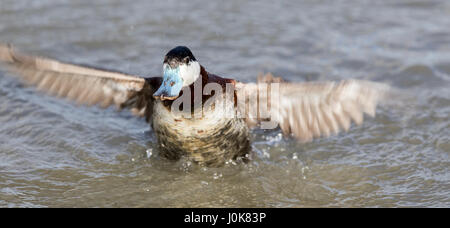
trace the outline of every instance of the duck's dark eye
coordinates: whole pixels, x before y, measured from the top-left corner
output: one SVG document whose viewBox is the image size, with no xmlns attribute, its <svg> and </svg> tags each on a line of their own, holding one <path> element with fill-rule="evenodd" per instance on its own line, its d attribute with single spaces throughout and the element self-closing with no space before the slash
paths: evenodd
<svg viewBox="0 0 450 228">
<path fill-rule="evenodd" d="M 190 62 L 190 57 L 188 56 L 184 58 L 183 61 L 186 65 L 187 64 Z"/>
</svg>

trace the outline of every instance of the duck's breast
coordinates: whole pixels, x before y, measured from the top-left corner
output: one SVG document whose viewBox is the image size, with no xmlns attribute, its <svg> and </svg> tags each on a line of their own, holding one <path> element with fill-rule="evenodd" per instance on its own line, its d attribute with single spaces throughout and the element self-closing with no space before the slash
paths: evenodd
<svg viewBox="0 0 450 228">
<path fill-rule="evenodd" d="M 250 147 L 249 136 L 249 131 L 244 121 L 234 115 L 225 115 L 226 112 L 230 113 L 234 112 L 234 107 L 216 109 L 207 111 L 203 110 L 201 118 L 186 118 L 172 112 L 160 101 L 155 102 L 152 118 L 152 127 L 158 139 L 162 155 L 171 159 L 176 159 L 185 156 L 199 163 L 203 163 L 209 165 L 218 165 L 228 160 L 233 159 L 244 155 L 248 152 Z"/>
</svg>

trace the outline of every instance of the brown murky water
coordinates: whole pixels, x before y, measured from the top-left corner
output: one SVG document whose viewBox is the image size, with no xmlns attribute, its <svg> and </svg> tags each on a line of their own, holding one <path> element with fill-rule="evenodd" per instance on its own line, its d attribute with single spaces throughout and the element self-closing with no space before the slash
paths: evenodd
<svg viewBox="0 0 450 228">
<path fill-rule="evenodd" d="M 129 113 L 76 106 L 72 103 L 38 93 L 34 89 L 24 87 L 14 79 L 0 71 L 0 206 L 5 207 L 233 207 L 313 207 L 317 206 L 372 207 L 410 206 L 417 207 L 450 207 L 450 2 L 445 0 L 336 1 L 332 0 L 296 1 L 275 4 L 271 1 L 228 1 L 224 2 L 196 1 L 94 1 L 0 0 L 0 42 L 12 42 L 22 50 L 71 62 L 82 63 L 148 76 L 160 74 L 164 54 L 175 45 L 187 45 L 192 49 L 198 60 L 212 72 L 244 81 L 254 81 L 259 72 L 269 71 L 293 81 L 357 78 L 386 82 L 411 92 L 412 98 L 392 107 L 380 107 L 375 118 L 367 118 L 364 124 L 339 135 L 305 144 L 299 144 L 289 139 L 281 139 L 279 131 L 253 131 L 254 160 L 248 164 L 230 164 L 221 168 L 202 168 L 184 161 L 170 162 L 158 156 L 155 137 L 145 120 L 135 118 Z"/>
</svg>

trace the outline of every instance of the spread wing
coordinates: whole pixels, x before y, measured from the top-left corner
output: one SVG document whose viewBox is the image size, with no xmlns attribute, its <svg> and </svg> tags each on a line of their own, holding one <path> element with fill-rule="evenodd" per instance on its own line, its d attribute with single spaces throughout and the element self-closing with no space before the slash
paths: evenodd
<svg viewBox="0 0 450 228">
<path fill-rule="evenodd" d="M 328 136 L 332 133 L 337 134 L 341 129 L 348 130 L 353 120 L 358 125 L 363 122 L 363 114 L 366 113 L 374 117 L 377 103 L 386 95 L 389 90 L 389 86 L 381 83 L 358 80 L 346 80 L 339 82 L 319 82 L 291 83 L 285 82 L 281 79 L 268 75 L 259 78 L 258 83 L 237 83 L 236 86 L 238 93 L 250 95 L 253 94 L 259 98 L 252 102 L 247 96 L 245 99 L 239 99 L 242 95 L 238 96 L 238 111 L 245 114 L 248 125 L 253 126 L 269 119 L 280 126 L 284 134 L 291 134 L 301 141 L 310 141 L 314 138 L 322 136 Z M 274 97 L 270 92 L 271 90 L 276 92 Z M 278 83 L 278 92 L 274 83 Z M 252 115 L 251 109 L 260 111 L 254 111 Z M 270 85 L 268 90 L 266 84 Z"/>
<path fill-rule="evenodd" d="M 133 113 L 139 116 L 144 116 L 149 120 L 152 110 L 153 99 L 152 95 L 155 89 L 160 85 L 161 81 L 159 77 L 145 79 L 140 77 L 112 71 L 98 69 L 60 62 L 55 60 L 40 57 L 28 56 L 17 52 L 10 46 L 0 45 L 0 63 L 14 75 L 23 80 L 26 84 L 36 86 L 38 89 L 60 97 L 65 97 L 75 101 L 79 104 L 92 105 L 97 104 L 104 108 L 114 105 L 120 109 L 125 108 L 130 108 Z"/>
</svg>

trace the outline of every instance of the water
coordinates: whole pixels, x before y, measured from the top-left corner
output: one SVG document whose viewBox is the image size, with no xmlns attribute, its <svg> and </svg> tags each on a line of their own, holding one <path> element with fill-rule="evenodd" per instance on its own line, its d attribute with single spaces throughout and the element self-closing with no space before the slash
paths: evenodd
<svg viewBox="0 0 450 228">
<path fill-rule="evenodd" d="M 155 136 L 144 119 L 137 119 L 127 112 L 118 113 L 111 109 L 79 107 L 70 102 L 38 93 L 0 72 L 0 207 L 245 207 L 388 207 L 401 206 L 424 207 L 450 207 L 450 89 L 450 4 L 447 0 L 345 1 L 324 0 L 295 1 L 276 4 L 272 1 L 228 1 L 224 2 L 196 1 L 88 1 L 26 1 L 0 0 L 0 41 L 13 43 L 24 51 L 68 61 L 104 67 L 146 76 L 160 75 L 164 53 L 177 45 L 186 45 L 192 49 L 196 57 L 209 71 L 248 82 L 255 80 L 259 72 L 272 72 L 292 81 L 300 81 L 354 78 L 386 82 L 415 95 L 393 107 L 380 107 L 375 118 L 367 117 L 363 126 L 351 128 L 349 132 L 303 145 L 280 137 L 280 132 L 255 130 L 253 136 L 253 160 L 248 164 L 230 163 L 220 168 L 202 168 L 185 161 L 171 162 L 158 156 Z"/>
</svg>

